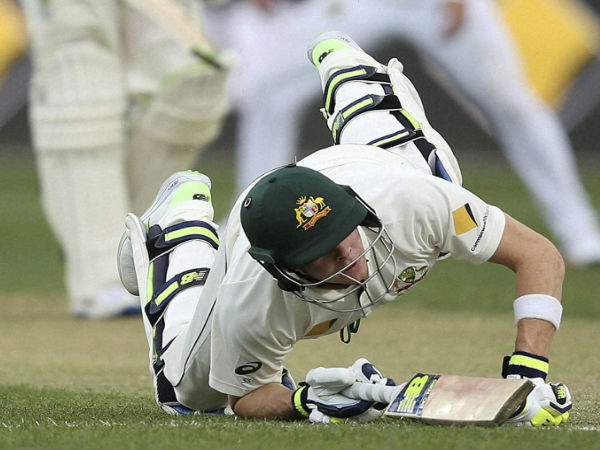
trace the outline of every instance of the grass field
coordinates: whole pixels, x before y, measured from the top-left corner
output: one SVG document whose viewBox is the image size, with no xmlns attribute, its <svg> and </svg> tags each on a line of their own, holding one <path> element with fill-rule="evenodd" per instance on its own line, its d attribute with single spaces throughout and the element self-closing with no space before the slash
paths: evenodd
<svg viewBox="0 0 600 450">
<path fill-rule="evenodd" d="M 0 448 L 45 448 L 119 449 L 124 448 L 338 449 L 433 448 L 456 449 L 600 449 L 600 269 L 568 270 L 564 290 L 565 313 L 550 356 L 550 379 L 567 383 L 573 392 L 575 406 L 568 424 L 557 429 L 499 428 L 492 429 L 435 427 L 384 419 L 371 424 L 347 424 L 325 427 L 306 423 L 272 422 L 205 417 L 167 417 L 153 404 L 151 380 L 147 370 L 147 351 L 140 319 L 134 318 L 97 322 L 80 320 L 69 316 L 64 295 L 60 251 L 47 226 L 37 200 L 34 167 L 30 161 L 0 158 L 0 232 L 3 238 L 0 277 L 0 339 L 4 363 L 0 367 Z M 384 306 L 365 321 L 349 346 L 341 343 L 336 336 L 299 343 L 286 363 L 299 381 L 309 369 L 318 365 L 349 365 L 358 357 L 365 356 L 400 382 L 418 371 L 443 372 L 467 375 L 498 376 L 503 355 L 511 353 L 515 333 L 512 318 L 512 274 L 506 269 L 488 263 L 476 267 L 447 260 L 438 264 L 427 281 L 395 304 Z M 525 190 L 502 161 L 485 152 L 479 157 L 490 161 L 463 160 L 465 186 L 546 234 L 546 229 Z M 218 217 L 225 213 L 218 205 L 228 203 L 231 190 L 231 166 L 219 159 L 203 167 L 213 178 Z M 581 163 L 586 184 L 600 210 L 600 158 Z"/>
</svg>

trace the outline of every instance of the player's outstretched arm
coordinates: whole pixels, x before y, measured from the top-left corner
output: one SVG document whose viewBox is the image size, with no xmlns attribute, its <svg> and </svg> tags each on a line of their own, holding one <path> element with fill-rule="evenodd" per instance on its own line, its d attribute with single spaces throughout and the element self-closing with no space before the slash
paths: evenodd
<svg viewBox="0 0 600 450">
<path fill-rule="evenodd" d="M 389 387 L 394 385 L 393 380 L 383 377 L 380 371 L 364 358 L 359 358 L 351 367 L 326 368 L 320 367 L 313 369 L 307 373 L 305 382 L 300 383 L 300 387 L 293 391 L 278 383 L 267 384 L 241 397 L 230 396 L 230 405 L 238 416 L 248 418 L 285 419 L 307 419 L 314 423 L 328 424 L 343 421 L 347 419 L 362 422 L 373 420 L 380 416 L 389 399 L 383 405 L 372 400 L 366 400 L 353 396 L 345 390 L 359 381 L 365 384 L 376 384 Z"/>
<path fill-rule="evenodd" d="M 505 230 L 500 244 L 490 261 L 504 265 L 516 273 L 516 281 L 514 309 L 517 334 L 514 353 L 510 356 L 505 357 L 502 373 L 505 378 L 530 378 L 535 383 L 535 388 L 509 422 L 538 426 L 555 426 L 565 422 L 568 418 L 572 405 L 571 396 L 567 386 L 562 383 L 546 383 L 549 366 L 548 354 L 554 333 L 559 328 L 562 314 L 561 296 L 565 269 L 563 260 L 557 249 L 549 240 L 507 215 Z"/>
<path fill-rule="evenodd" d="M 546 238 L 506 214 L 506 226 L 500 245 L 489 261 L 504 265 L 516 273 L 515 291 L 515 319 L 517 323 L 517 338 L 514 350 L 527 352 L 547 358 L 552 338 L 559 325 L 562 311 L 560 302 L 562 295 L 562 287 L 564 276 L 564 262 L 556 247 Z"/>
<path fill-rule="evenodd" d="M 282 419 L 306 419 L 318 423 L 333 423 L 344 419 L 360 416 L 372 407 L 374 403 L 349 397 L 339 392 L 355 383 L 354 373 L 350 369 L 344 368 L 319 368 L 311 370 L 307 375 L 307 381 L 294 391 L 290 390 L 281 384 L 275 383 L 266 384 L 242 397 L 230 396 L 230 405 L 237 416 L 247 418 Z M 320 376 L 320 380 L 315 378 L 310 374 L 316 372 Z"/>
</svg>

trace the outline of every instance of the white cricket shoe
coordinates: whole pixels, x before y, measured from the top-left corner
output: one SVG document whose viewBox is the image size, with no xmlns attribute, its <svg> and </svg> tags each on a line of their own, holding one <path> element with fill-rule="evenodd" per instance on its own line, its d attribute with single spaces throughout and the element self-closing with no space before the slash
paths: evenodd
<svg viewBox="0 0 600 450">
<path fill-rule="evenodd" d="M 147 232 L 152 225 L 157 224 L 164 228 L 167 224 L 163 223 L 169 211 L 169 220 L 173 221 L 172 213 L 179 213 L 181 221 L 197 219 L 197 211 L 193 211 L 194 216 L 186 217 L 187 210 L 176 211 L 178 206 L 190 200 L 202 200 L 203 215 L 206 219 L 212 221 L 214 214 L 210 195 L 211 183 L 210 178 L 199 172 L 190 170 L 183 172 L 177 172 L 167 178 L 158 191 L 153 203 L 139 219 Z M 121 282 L 132 295 L 139 295 L 136 272 L 133 260 L 133 252 L 129 232 L 125 231 L 121 237 L 117 254 L 117 265 Z"/>
<path fill-rule="evenodd" d="M 352 49 L 364 52 L 356 42 L 346 34 L 340 31 L 329 31 L 321 34 L 312 40 L 307 49 L 307 55 L 310 62 L 318 68 L 325 57 L 336 50 L 348 49 Z"/>
<path fill-rule="evenodd" d="M 319 35 L 309 44 L 307 51 L 307 55 L 310 62 L 319 70 L 322 86 L 325 90 L 330 77 L 337 71 L 350 68 L 355 66 L 364 65 L 374 67 L 381 73 L 387 73 L 387 68 L 372 57 L 363 50 L 347 35 L 339 31 L 330 31 Z"/>
<path fill-rule="evenodd" d="M 122 285 L 113 285 L 102 290 L 99 294 L 92 298 L 81 301 L 73 309 L 72 313 L 77 317 L 88 319 L 98 320 L 128 316 L 138 315 L 142 312 L 138 298 L 126 291 Z"/>
<path fill-rule="evenodd" d="M 162 185 L 153 203 L 139 219 L 147 232 L 151 226 L 158 224 L 163 228 L 168 225 L 164 222 L 168 216 L 169 223 L 174 220 L 173 214 L 178 215 L 181 221 L 198 219 L 198 208 L 193 210 L 185 207 L 184 202 L 195 200 L 202 201 L 197 205 L 201 210 L 201 217 L 212 222 L 214 212 L 211 201 L 211 180 L 205 175 L 199 172 L 190 170 L 176 173 L 170 176 Z M 138 285 L 131 242 L 128 230 L 122 235 L 119 245 L 117 255 L 117 262 L 120 279 L 127 291 L 134 295 L 139 295 Z"/>
</svg>

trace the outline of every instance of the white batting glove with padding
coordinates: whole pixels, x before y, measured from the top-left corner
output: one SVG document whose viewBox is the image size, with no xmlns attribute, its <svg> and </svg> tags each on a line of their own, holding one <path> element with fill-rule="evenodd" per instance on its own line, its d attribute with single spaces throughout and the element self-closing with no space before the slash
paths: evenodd
<svg viewBox="0 0 600 450">
<path fill-rule="evenodd" d="M 569 411 L 572 407 L 572 401 L 570 392 L 567 386 L 562 383 L 547 383 L 541 378 L 533 378 L 529 379 L 534 383 L 535 387 L 513 417 L 506 422 L 508 424 L 515 424 L 539 426 L 557 426 L 567 421 L 569 416 Z"/>
<path fill-rule="evenodd" d="M 365 358 L 358 358 L 350 368 L 353 372 L 355 376 L 355 381 L 360 382 L 364 382 L 372 384 L 380 384 L 390 386 L 394 386 L 396 385 L 393 379 L 384 377 L 380 370 L 377 368 Z M 373 407 L 377 412 L 377 416 L 388 405 L 384 403 L 375 403 Z"/>
<path fill-rule="evenodd" d="M 355 375 L 350 368 L 326 368 L 321 367 L 310 370 L 307 374 L 305 383 L 301 383 L 301 387 L 295 391 L 292 398 L 294 408 L 302 415 L 315 423 L 333 423 L 343 421 L 350 418 L 361 421 L 365 420 L 361 416 L 373 406 L 373 402 L 350 398 L 340 393 L 355 382 Z"/>
<path fill-rule="evenodd" d="M 384 377 L 380 370 L 377 368 L 365 358 L 358 358 L 350 368 L 355 376 L 355 381 L 371 383 L 372 384 L 395 385 L 394 381 L 390 378 Z"/>
</svg>

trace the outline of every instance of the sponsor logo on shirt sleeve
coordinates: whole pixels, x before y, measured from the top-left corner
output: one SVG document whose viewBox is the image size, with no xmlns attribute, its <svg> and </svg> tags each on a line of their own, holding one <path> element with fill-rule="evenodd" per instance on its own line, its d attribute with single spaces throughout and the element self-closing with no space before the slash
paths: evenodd
<svg viewBox="0 0 600 450">
<path fill-rule="evenodd" d="M 471 209 L 468 203 L 467 203 L 452 212 L 453 219 L 456 236 L 467 232 L 477 227 L 478 226 Z"/>
</svg>

